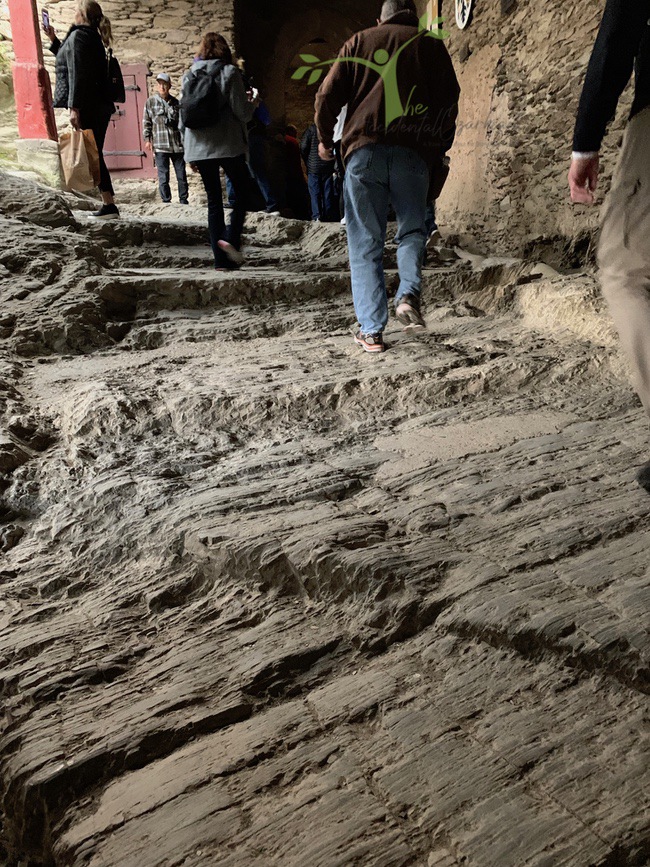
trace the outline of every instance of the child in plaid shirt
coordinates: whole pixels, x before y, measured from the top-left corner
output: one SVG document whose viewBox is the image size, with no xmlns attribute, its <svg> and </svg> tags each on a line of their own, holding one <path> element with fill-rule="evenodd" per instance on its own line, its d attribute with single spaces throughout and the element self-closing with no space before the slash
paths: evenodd
<svg viewBox="0 0 650 867">
<path fill-rule="evenodd" d="M 161 198 L 163 202 L 171 202 L 171 191 L 169 183 L 170 160 L 173 164 L 178 184 L 179 196 L 181 204 L 188 204 L 188 186 L 182 140 L 179 130 L 179 101 L 170 94 L 171 86 L 171 77 L 166 73 L 159 73 L 156 79 L 157 93 L 146 100 L 143 116 L 143 134 L 146 149 L 153 152 L 157 170 Z"/>
</svg>

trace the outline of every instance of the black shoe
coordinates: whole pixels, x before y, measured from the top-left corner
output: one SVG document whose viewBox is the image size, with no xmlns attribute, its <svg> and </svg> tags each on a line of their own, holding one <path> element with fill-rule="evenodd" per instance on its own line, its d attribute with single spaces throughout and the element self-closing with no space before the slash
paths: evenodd
<svg viewBox="0 0 650 867">
<path fill-rule="evenodd" d="M 93 212 L 92 216 L 99 219 L 118 219 L 120 216 L 119 211 L 115 204 L 103 204 L 99 211 Z"/>
<path fill-rule="evenodd" d="M 363 333 L 362 331 L 358 331 L 354 336 L 355 343 L 363 348 L 367 352 L 383 352 L 385 348 L 383 340 L 383 335 L 380 333 L 375 334 Z"/>
<path fill-rule="evenodd" d="M 413 329 L 425 329 L 426 325 L 420 311 L 420 298 L 412 294 L 405 294 L 395 301 L 395 311 L 397 319 L 404 325 Z"/>
<path fill-rule="evenodd" d="M 637 476 L 637 481 L 642 488 L 644 488 L 650 495 L 650 462 L 648 462 L 638 471 Z"/>
</svg>

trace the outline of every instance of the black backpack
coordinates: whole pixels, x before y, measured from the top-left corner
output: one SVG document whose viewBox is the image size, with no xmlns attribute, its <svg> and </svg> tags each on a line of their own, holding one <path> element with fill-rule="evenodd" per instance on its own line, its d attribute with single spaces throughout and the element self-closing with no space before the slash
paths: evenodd
<svg viewBox="0 0 650 867">
<path fill-rule="evenodd" d="M 224 98 L 219 85 L 219 75 L 225 64 L 218 61 L 213 67 L 204 66 L 191 70 L 187 75 L 183 84 L 180 108 L 181 119 L 184 126 L 190 129 L 200 129 L 214 125 L 218 119 L 224 104 Z"/>
<path fill-rule="evenodd" d="M 126 103 L 126 98 L 125 87 L 122 73 L 119 62 L 113 54 L 112 50 L 108 49 L 107 59 L 108 65 L 108 87 L 110 99 L 115 103 Z"/>
</svg>

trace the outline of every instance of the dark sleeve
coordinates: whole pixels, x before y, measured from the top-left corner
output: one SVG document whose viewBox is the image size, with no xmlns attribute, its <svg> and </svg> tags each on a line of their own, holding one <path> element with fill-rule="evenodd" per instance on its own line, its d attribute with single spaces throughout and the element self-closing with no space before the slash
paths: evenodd
<svg viewBox="0 0 650 867">
<path fill-rule="evenodd" d="M 333 135 L 338 117 L 343 107 L 349 103 L 352 93 L 353 62 L 345 62 L 344 58 L 353 58 L 359 53 L 355 51 L 356 41 L 354 37 L 343 46 L 338 57 L 340 62 L 335 62 L 316 94 L 315 105 L 316 109 L 315 120 L 319 139 L 328 149 L 334 146 Z"/>
<path fill-rule="evenodd" d="M 300 143 L 300 152 L 303 159 L 306 164 L 308 162 L 311 145 L 311 139 L 312 127 L 310 126 L 305 132 L 302 137 Z"/>
<path fill-rule="evenodd" d="M 57 55 L 61 47 L 61 41 L 56 36 L 49 46 L 48 49 L 52 54 Z"/>
<path fill-rule="evenodd" d="M 572 150 L 586 152 L 599 151 L 608 124 L 615 113 L 618 100 L 632 73 L 635 58 L 648 23 L 649 13 L 648 0 L 607 0 L 606 6 L 598 35 L 591 56 L 579 105 Z"/>
<path fill-rule="evenodd" d="M 232 111 L 235 116 L 241 123 L 246 124 L 252 119 L 255 111 L 255 106 L 248 99 L 244 83 L 242 76 L 237 68 L 229 66 L 225 68 L 224 74 L 225 88 L 228 94 L 229 104 Z"/>
<path fill-rule="evenodd" d="M 69 85 L 68 98 L 68 107 L 80 109 L 83 105 L 86 92 L 85 82 L 86 76 L 84 68 L 82 52 L 77 33 L 73 33 L 68 38 L 68 50 L 66 56 L 68 72 L 68 81 Z"/>
<path fill-rule="evenodd" d="M 449 52 L 442 42 L 436 41 L 433 46 L 436 51 L 436 74 L 432 81 L 433 91 L 430 96 L 430 105 L 436 104 L 437 94 L 444 94 L 440 110 L 440 117 L 436 119 L 436 127 L 439 131 L 441 151 L 443 155 L 450 149 L 455 138 L 458 113 L 458 105 L 460 93 L 460 88 Z"/>
</svg>

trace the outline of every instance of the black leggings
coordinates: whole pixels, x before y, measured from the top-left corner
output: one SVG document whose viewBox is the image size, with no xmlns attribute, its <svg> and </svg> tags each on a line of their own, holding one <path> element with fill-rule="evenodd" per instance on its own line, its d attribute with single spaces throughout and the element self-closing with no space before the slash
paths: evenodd
<svg viewBox="0 0 650 867">
<path fill-rule="evenodd" d="M 216 159 L 199 160 L 195 163 L 201 176 L 206 191 L 208 202 L 208 224 L 211 246 L 213 251 L 216 267 L 228 267 L 230 263 L 224 252 L 218 245 L 218 240 L 226 240 L 238 250 L 241 246 L 241 237 L 246 216 L 249 178 L 245 155 L 236 157 Z M 222 167 L 234 190 L 235 200 L 229 226 L 226 228 L 223 207 L 223 196 L 220 173 Z"/>
<path fill-rule="evenodd" d="M 101 192 L 105 192 L 113 195 L 114 192 L 109 171 L 106 165 L 103 153 L 103 148 L 106 135 L 112 112 L 108 112 L 97 113 L 87 110 L 80 110 L 79 115 L 80 129 L 92 129 L 99 154 L 100 172 L 100 177 L 99 188 Z"/>
</svg>

